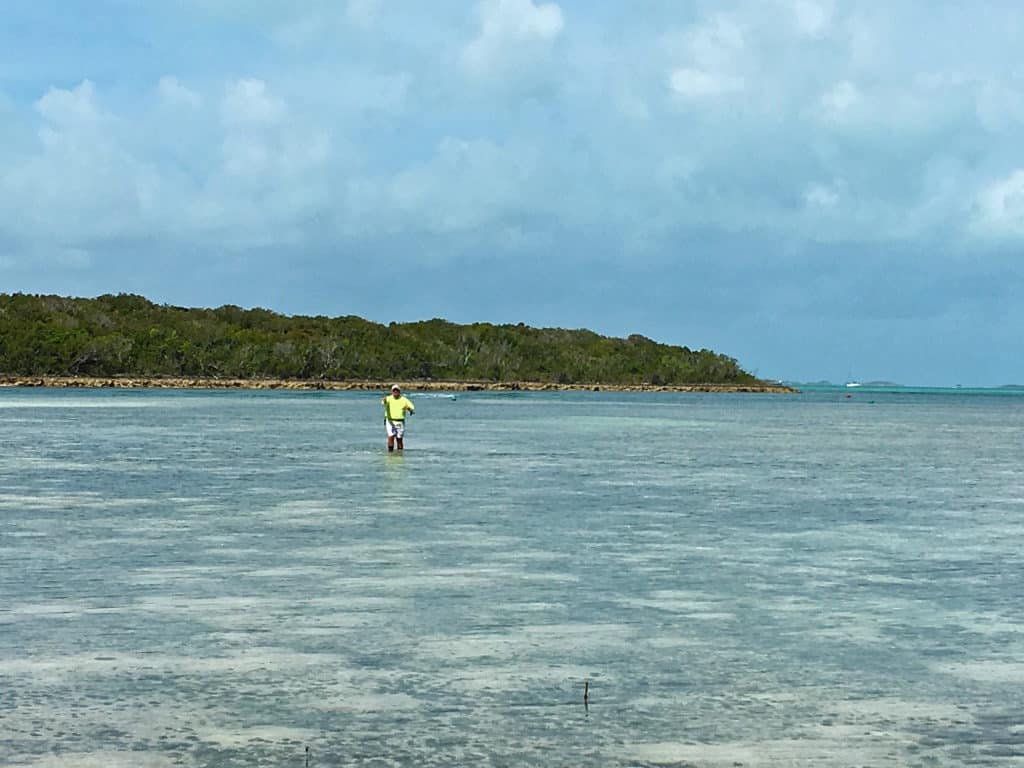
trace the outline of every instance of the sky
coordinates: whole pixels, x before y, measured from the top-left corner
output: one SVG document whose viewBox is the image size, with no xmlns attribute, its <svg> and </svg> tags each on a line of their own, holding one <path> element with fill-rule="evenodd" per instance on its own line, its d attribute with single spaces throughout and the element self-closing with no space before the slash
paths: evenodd
<svg viewBox="0 0 1024 768">
<path fill-rule="evenodd" d="M 1024 382 L 1024 17 L 1018 2 L 766 0 L 755 1 L 435 0 L 151 0 L 5 0 L 0 36 L 0 291 L 85 296 L 124 292 L 183 307 L 258 306 L 290 315 L 358 315 L 381 323 L 431 319 L 590 329 L 612 337 L 639 333 L 660 342 L 725 353 L 759 377 L 792 381 L 884 380 L 917 385 L 994 386 Z"/>
</svg>

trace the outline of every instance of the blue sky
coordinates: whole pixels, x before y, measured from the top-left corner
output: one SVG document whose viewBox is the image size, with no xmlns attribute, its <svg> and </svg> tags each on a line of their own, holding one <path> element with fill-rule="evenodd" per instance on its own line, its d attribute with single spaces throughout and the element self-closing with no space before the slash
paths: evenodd
<svg viewBox="0 0 1024 768">
<path fill-rule="evenodd" d="M 909 384 L 992 385 L 1024 382 L 1024 57 L 1024 13 L 1017 2 L 832 2 L 817 0 L 595 2 L 343 0 L 184 0 L 140 3 L 123 0 L 6 0 L 0 34 L 0 290 L 89 296 L 127 291 L 181 306 L 255 305 L 290 314 L 360 315 L 379 322 L 433 318 L 581 328 L 724 352 L 760 376 L 793 380 L 885 379 Z"/>
</svg>

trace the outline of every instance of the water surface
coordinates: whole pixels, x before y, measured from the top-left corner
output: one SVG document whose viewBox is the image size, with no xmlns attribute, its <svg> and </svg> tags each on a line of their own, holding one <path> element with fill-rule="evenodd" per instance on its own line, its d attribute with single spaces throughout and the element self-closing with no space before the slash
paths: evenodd
<svg viewBox="0 0 1024 768">
<path fill-rule="evenodd" d="M 523 766 L 943 766 L 1024 764 L 1024 471 L 1020 457 L 1024 398 L 961 393 L 817 392 L 794 396 L 613 393 L 416 394 L 404 455 L 387 455 L 377 393 L 15 390 L 0 390 L 0 764 L 33 766 L 480 765 Z"/>
</svg>

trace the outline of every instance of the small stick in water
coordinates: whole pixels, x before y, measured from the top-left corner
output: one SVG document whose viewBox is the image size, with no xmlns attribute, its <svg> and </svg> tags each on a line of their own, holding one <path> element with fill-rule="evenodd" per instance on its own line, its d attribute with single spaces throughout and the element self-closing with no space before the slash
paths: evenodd
<svg viewBox="0 0 1024 768">
<path fill-rule="evenodd" d="M 309 768 L 310 753 L 310 749 L 308 745 L 305 748 L 305 768 Z"/>
<path fill-rule="evenodd" d="M 584 688 L 584 692 L 583 699 L 585 707 L 588 708 L 589 692 L 589 681 L 585 681 Z"/>
</svg>

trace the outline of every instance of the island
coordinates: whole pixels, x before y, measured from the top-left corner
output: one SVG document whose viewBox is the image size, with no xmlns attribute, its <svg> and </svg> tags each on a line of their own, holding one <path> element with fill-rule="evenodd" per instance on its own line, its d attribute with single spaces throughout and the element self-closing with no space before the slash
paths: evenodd
<svg viewBox="0 0 1024 768">
<path fill-rule="evenodd" d="M 606 337 L 585 329 L 536 328 L 522 324 L 455 324 L 442 319 L 382 325 L 356 316 L 288 316 L 261 308 L 245 309 L 231 304 L 213 309 L 179 307 L 156 303 L 130 293 L 87 298 L 14 293 L 0 295 L 0 386 L 309 389 L 387 389 L 394 380 L 411 389 L 456 391 L 613 390 L 625 391 L 794 392 L 792 387 L 759 379 L 741 368 L 735 359 L 714 351 L 662 344 L 637 334 L 622 338 Z"/>
</svg>

